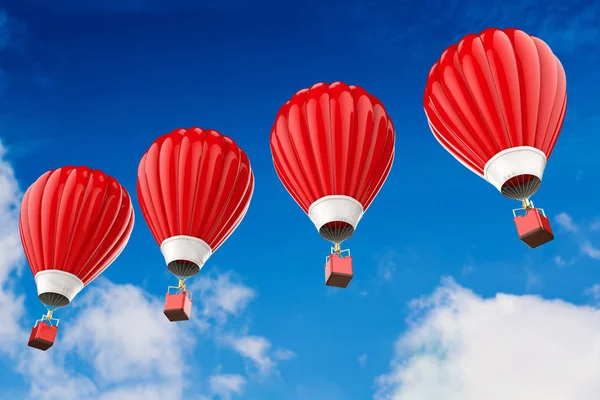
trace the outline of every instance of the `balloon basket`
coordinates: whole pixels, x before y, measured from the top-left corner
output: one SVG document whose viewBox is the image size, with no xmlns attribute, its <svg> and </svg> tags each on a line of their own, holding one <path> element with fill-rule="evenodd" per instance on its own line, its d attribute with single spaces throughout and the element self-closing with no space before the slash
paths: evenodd
<svg viewBox="0 0 600 400">
<path fill-rule="evenodd" d="M 42 321 L 38 321 L 33 328 L 28 342 L 28 346 L 44 351 L 48 349 L 53 346 L 57 333 L 58 329 L 58 325 L 51 325 L 50 322 Z"/>
<path fill-rule="evenodd" d="M 167 292 L 165 302 L 164 309 L 164 313 L 168 319 L 172 322 L 182 321 L 189 320 L 191 315 L 192 302 L 191 293 L 189 296 L 187 291 L 182 291 L 172 294 Z"/>
<path fill-rule="evenodd" d="M 327 286 L 342 288 L 346 288 L 349 284 L 353 277 L 352 266 L 352 258 L 349 254 L 349 249 L 348 252 L 348 256 L 342 256 L 339 254 L 334 253 L 326 258 L 325 269 L 325 281 Z"/>
<path fill-rule="evenodd" d="M 543 209 L 537 208 L 533 208 L 529 209 L 519 209 L 513 210 L 514 219 L 520 239 L 531 248 L 535 248 L 553 240 L 554 236 L 550 224 L 548 217 L 546 217 Z M 525 214 L 521 215 L 516 214 L 517 211 L 525 211 Z"/>
</svg>

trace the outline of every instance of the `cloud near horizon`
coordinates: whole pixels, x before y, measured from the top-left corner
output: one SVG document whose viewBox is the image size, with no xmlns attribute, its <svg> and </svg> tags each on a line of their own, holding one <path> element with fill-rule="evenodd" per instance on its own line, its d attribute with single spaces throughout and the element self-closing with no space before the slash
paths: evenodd
<svg viewBox="0 0 600 400">
<path fill-rule="evenodd" d="M 377 378 L 377 391 L 373 400 L 529 400 L 533 399 L 556 400 L 597 400 L 600 389 L 600 382 L 597 378 L 600 373 L 600 342 L 597 335 L 600 330 L 600 310 L 587 306 L 578 306 L 559 300 L 548 300 L 529 295 L 519 296 L 500 293 L 491 298 L 483 298 L 457 284 L 451 279 L 445 279 L 440 287 L 430 296 L 414 301 L 411 306 L 413 314 L 408 321 L 409 329 L 397 339 L 390 372 Z"/>
<path fill-rule="evenodd" d="M 257 367 L 263 380 L 277 370 L 278 361 L 292 359 L 294 352 L 281 348 L 274 349 L 266 337 L 247 334 L 247 324 L 240 329 L 229 321 L 242 314 L 256 293 L 237 279 L 232 272 L 200 277 L 197 285 L 207 297 L 196 304 L 198 311 L 191 324 L 172 324 L 162 315 L 162 299 L 152 295 L 140 287 L 130 284 L 115 284 L 104 278 L 99 278 L 86 288 L 69 309 L 70 317 L 67 325 L 60 332 L 56 345 L 47 352 L 40 352 L 27 347 L 26 343 L 33 319 L 24 308 L 25 295 L 20 291 L 19 279 L 31 279 L 30 274 L 20 275 L 25 263 L 18 227 L 18 214 L 22 194 L 11 166 L 5 159 L 6 150 L 0 141 L 0 229 L 0 254 L 3 258 L 0 270 L 0 311 L 4 317 L 0 328 L 0 353 L 4 355 L 5 368 L 13 367 L 23 378 L 28 386 L 27 392 L 21 394 L 23 399 L 50 400 L 141 400 L 184 399 L 184 390 L 193 386 L 197 393 L 226 400 L 242 393 L 249 380 L 241 375 L 222 372 L 191 380 L 186 375 L 193 366 L 202 361 L 194 358 L 193 351 L 197 341 L 211 338 L 210 331 L 227 332 L 231 340 L 230 348 Z"/>
</svg>

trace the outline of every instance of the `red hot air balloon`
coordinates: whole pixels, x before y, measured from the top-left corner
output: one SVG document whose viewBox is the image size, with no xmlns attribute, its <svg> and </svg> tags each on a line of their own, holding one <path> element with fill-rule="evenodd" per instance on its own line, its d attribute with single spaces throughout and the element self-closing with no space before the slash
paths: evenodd
<svg viewBox="0 0 600 400">
<path fill-rule="evenodd" d="M 448 48 L 430 70 L 424 96 L 424 106 L 431 130 L 439 143 L 461 163 L 493 185 L 506 197 L 522 201 L 522 210 L 526 215 L 514 216 L 518 232 L 522 240 L 532 248 L 544 244 L 554 238 L 549 222 L 542 209 L 536 209 L 529 199 L 540 187 L 547 161 L 551 154 L 563 123 L 566 110 L 566 77 L 562 65 L 546 43 L 517 29 L 500 30 L 492 28 L 485 30 L 478 35 L 470 34 Z"/>
<path fill-rule="evenodd" d="M 58 328 L 58 320 L 52 317 L 54 311 L 69 304 L 80 291 L 112 264 L 126 246 L 134 226 L 134 214 L 129 194 L 116 180 L 100 171 L 84 167 L 67 166 L 47 172 L 28 188 L 23 198 L 20 213 L 20 231 L 22 244 L 37 286 L 39 300 L 46 306 L 48 313 L 36 322 L 31 334 L 29 346 L 45 351 L 53 345 Z"/>
<path fill-rule="evenodd" d="M 164 314 L 172 321 L 188 320 L 191 312 L 191 297 L 186 288 L 185 280 L 197 274 L 208 259 L 231 234 L 240 223 L 248 210 L 254 187 L 254 178 L 247 155 L 237 145 L 233 140 L 214 131 L 196 127 L 188 129 L 177 129 L 158 138 L 143 155 L 138 170 L 137 194 L 144 217 L 163 254 L 168 270 L 179 279 L 179 283 L 174 294 L 167 292 Z"/>
<path fill-rule="evenodd" d="M 352 278 L 351 256 L 344 257 L 340 244 L 352 236 L 360 220 L 381 188 L 390 171 L 394 157 L 395 134 L 392 122 L 381 102 L 358 86 L 349 86 L 338 81 L 329 85 L 320 83 L 296 93 L 279 111 L 271 133 L 270 145 L 276 172 L 288 191 L 315 225 L 321 236 L 334 244 L 331 254 L 326 260 L 325 269 L 326 285 L 346 288 Z"/>
</svg>

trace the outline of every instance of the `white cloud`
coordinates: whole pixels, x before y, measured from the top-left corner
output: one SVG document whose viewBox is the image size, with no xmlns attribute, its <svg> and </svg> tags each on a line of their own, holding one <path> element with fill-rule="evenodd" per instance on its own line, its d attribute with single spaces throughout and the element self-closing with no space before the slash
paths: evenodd
<svg viewBox="0 0 600 400">
<path fill-rule="evenodd" d="M 583 223 L 579 226 L 574 223 L 572 218 L 567 213 L 559 213 L 555 219 L 559 226 L 572 234 L 578 245 L 580 253 L 593 259 L 600 260 L 600 249 L 593 245 L 589 238 L 596 231 L 600 225 L 597 220 L 591 223 Z M 555 263 L 560 266 L 564 266 L 573 263 L 574 260 L 567 262 L 560 257 L 555 257 Z"/>
<path fill-rule="evenodd" d="M 55 347 L 44 353 L 32 350 L 26 346 L 30 319 L 23 327 L 20 322 L 25 313 L 23 296 L 18 294 L 20 273 L 24 263 L 18 228 L 18 213 L 22 194 L 11 166 L 4 158 L 6 153 L 0 142 L 0 254 L 3 258 L 0 270 L 0 311 L 4 317 L 0 328 L 0 352 L 11 358 L 4 367 L 13 365 L 29 385 L 28 392 L 21 395 L 25 399 L 48 400 L 182 400 L 184 390 L 192 383 L 185 379 L 187 370 L 194 347 L 192 330 L 203 326 L 206 333 L 225 333 L 226 340 L 215 337 L 216 343 L 224 343 L 255 366 L 261 379 L 276 372 L 278 361 L 293 359 L 296 354 L 285 348 L 274 348 L 266 337 L 246 334 L 247 329 L 235 333 L 227 323 L 231 317 L 241 317 L 255 294 L 254 290 L 237 281 L 233 273 L 201 277 L 197 282 L 196 297 L 203 300 L 195 302 L 195 324 L 172 324 L 162 315 L 162 299 L 150 295 L 140 288 L 132 285 L 117 285 L 101 278 L 85 289 L 65 312 L 73 316 L 63 319 Z M 212 395 L 227 400 L 233 395 L 241 395 L 248 380 L 239 374 L 219 374 L 209 377 L 195 376 L 197 383 L 206 380 Z M 23 279 L 31 279 L 28 273 Z M 81 365 L 85 373 L 78 371 Z"/>
<path fill-rule="evenodd" d="M 385 281 L 389 281 L 392 279 L 393 275 L 396 270 L 397 266 L 398 254 L 394 251 L 389 251 L 380 255 L 376 255 L 377 265 L 377 273 L 381 279 Z"/>
<path fill-rule="evenodd" d="M 362 355 L 358 357 L 359 364 L 364 368 L 366 364 L 367 360 L 367 354 L 362 354 Z"/>
<path fill-rule="evenodd" d="M 554 259 L 556 265 L 561 266 L 566 266 L 566 264 L 567 264 L 565 260 L 563 260 L 561 256 L 556 256 Z"/>
<path fill-rule="evenodd" d="M 554 261 L 556 265 L 560 267 L 564 267 L 569 266 L 574 264 L 575 260 L 575 259 L 566 260 L 560 256 L 555 256 Z"/>
<path fill-rule="evenodd" d="M 571 232 L 576 232 L 578 231 L 578 227 L 574 224 L 572 218 L 566 213 L 560 213 L 555 217 L 556 223 L 564 229 Z"/>
<path fill-rule="evenodd" d="M 0 253 L 2 260 L 0 267 L 0 309 L 3 319 L 0 329 L 0 352 L 5 368 L 13 366 L 29 386 L 21 398 L 41 400 L 137 400 L 182 399 L 186 388 L 206 382 L 213 392 L 226 400 L 230 394 L 242 394 L 247 379 L 239 375 L 215 374 L 211 377 L 195 375 L 194 383 L 186 379 L 199 327 L 203 327 L 205 333 L 213 333 L 217 344 L 224 343 L 216 333 L 226 333 L 226 344 L 244 358 L 253 362 L 263 377 L 276 371 L 277 361 L 292 359 L 296 354 L 284 348 L 273 349 L 270 341 L 264 337 L 246 335 L 247 328 L 235 334 L 227 322 L 230 317 L 241 317 L 248 304 L 255 296 L 254 290 L 235 280 L 232 273 L 204 277 L 198 280 L 197 289 L 202 300 L 197 302 L 195 324 L 173 324 L 165 318 L 162 311 L 162 300 L 133 285 L 118 285 L 102 278 L 95 281 L 81 293 L 71 305 L 56 316 L 64 316 L 55 346 L 45 353 L 27 348 L 26 341 L 33 318 L 29 317 L 24 327 L 20 321 L 25 314 L 24 296 L 19 294 L 19 279 L 24 260 L 18 227 L 19 208 L 22 194 L 11 166 L 5 159 L 5 149 L 0 142 Z M 29 274 L 21 279 L 32 279 Z"/>
<path fill-rule="evenodd" d="M 450 279 L 430 296 L 411 303 L 415 314 L 409 319 L 409 330 L 398 339 L 390 372 L 377 378 L 376 400 L 507 400 L 530 400 L 534 399 L 555 400 L 596 400 L 600 391 L 600 380 L 596 379 L 600 372 L 600 342 L 597 335 L 600 330 L 600 311 L 586 306 L 578 306 L 558 300 L 545 300 L 538 297 L 498 294 L 493 298 L 484 299 L 459 286 Z"/>
<path fill-rule="evenodd" d="M 99 280 L 87 289 L 85 296 L 76 303 L 79 312 L 76 319 L 66 325 L 64 339 L 60 345 L 62 350 L 75 349 L 85 360 L 91 360 L 96 372 L 96 381 L 108 384 L 145 380 L 156 382 L 163 379 L 171 388 L 171 398 L 179 397 L 184 373 L 183 366 L 184 354 L 193 348 L 192 335 L 185 331 L 185 325 L 171 323 L 163 315 L 161 301 L 148 295 L 140 288 L 130 285 L 115 285 L 106 280 Z"/>
<path fill-rule="evenodd" d="M 600 284 L 596 284 L 591 287 L 585 290 L 584 294 L 585 294 L 589 296 L 596 302 L 600 302 Z"/>
<path fill-rule="evenodd" d="M 132 285 L 116 285 L 105 279 L 99 278 L 71 307 L 76 313 L 76 317 L 63 322 L 62 336 L 51 351 L 61 359 L 77 355 L 93 372 L 93 379 L 75 373 L 61 364 L 53 365 L 50 374 L 44 372 L 46 379 L 31 379 L 32 389 L 30 395 L 41 400 L 73 400 L 81 398 L 99 400 L 135 400 L 184 399 L 184 389 L 192 383 L 185 379 L 190 359 L 188 355 L 194 348 L 193 337 L 197 335 L 196 324 L 172 324 L 162 314 L 162 300 L 149 295 L 140 288 Z M 204 293 L 208 295 L 206 304 L 197 301 L 200 318 L 225 318 L 244 309 L 252 291 L 240 283 L 233 283 L 231 274 L 201 278 Z M 264 337 L 230 333 L 225 340 L 219 339 L 257 367 L 262 378 L 276 371 L 277 361 L 294 358 L 294 353 L 286 349 L 271 350 L 271 342 Z M 241 395 L 248 381 L 242 375 L 217 373 L 210 377 L 195 376 L 198 382 L 206 379 L 212 394 L 227 400 L 234 394 Z M 24 367 L 23 372 L 30 378 L 40 374 L 49 366 L 39 362 Z M 211 333 L 228 332 L 228 326 L 219 323 L 211 327 Z M 231 290 L 236 302 L 222 300 L 227 296 L 227 289 Z M 49 357 L 50 352 L 40 356 Z M 55 384 L 61 380 L 61 387 Z"/>
<path fill-rule="evenodd" d="M 581 250 L 583 253 L 591 258 L 596 259 L 600 259 L 600 249 L 599 249 L 595 247 L 587 240 L 585 240 L 581 245 Z"/>
<path fill-rule="evenodd" d="M 295 358 L 296 356 L 294 352 L 288 349 L 283 348 L 279 348 L 273 352 L 273 357 L 278 360 L 289 360 Z"/>
<path fill-rule="evenodd" d="M 525 285 L 525 289 L 528 293 L 529 292 L 537 290 L 541 288 L 543 284 L 541 275 L 538 274 L 533 271 L 529 268 L 526 268 L 525 270 L 526 278 Z"/>
<path fill-rule="evenodd" d="M 219 396 L 224 400 L 228 400 L 231 399 L 233 394 L 241 395 L 244 386 L 247 382 L 243 376 L 235 374 L 217 374 L 210 377 L 209 381 L 211 392 Z"/>
<path fill-rule="evenodd" d="M 57 357 L 51 353 L 40 353 L 34 350 L 28 351 L 24 349 L 20 353 L 21 361 L 18 370 L 29 384 L 29 392 L 23 395 L 29 400 L 67 400 L 90 399 L 99 399 L 99 393 L 96 385 L 90 378 L 74 372 L 66 370 L 59 359 L 65 355 Z M 25 347 L 26 343 L 19 343 L 20 349 Z"/>
<path fill-rule="evenodd" d="M 23 297 L 15 294 L 16 284 L 12 278 L 20 273 L 23 265 L 24 255 L 21 247 L 18 224 L 20 201 L 22 194 L 17 183 L 12 167 L 5 159 L 6 150 L 0 141 L 0 189 L 0 236 L 0 254 L 2 258 L 2 264 L 0 268 L 0 310 L 3 320 L 0 326 L 0 336 L 2 340 L 0 344 L 0 351 L 9 352 L 14 355 L 14 351 L 19 341 L 23 336 L 23 331 L 18 322 L 24 314 Z"/>
<path fill-rule="evenodd" d="M 17 346 L 19 363 L 18 370 L 30 385 L 27 399 L 52 400 L 158 400 L 166 398 L 178 400 L 183 398 L 183 391 L 187 383 L 185 379 L 186 358 L 185 353 L 194 349 L 189 334 L 179 325 L 169 323 L 162 313 L 162 303 L 147 295 L 139 288 L 129 285 L 117 285 L 101 279 L 93 283 L 71 307 L 78 311 L 75 317 L 63 320 L 55 346 L 47 352 L 43 353 L 27 348 L 22 336 Z M 77 372 L 76 366 L 83 365 L 88 372 L 89 376 Z"/>
<path fill-rule="evenodd" d="M 471 274 L 473 272 L 474 268 L 472 265 L 466 265 L 462 267 L 461 272 L 461 273 L 463 276 Z"/>
<path fill-rule="evenodd" d="M 224 339 L 228 345 L 242 356 L 253 363 L 261 377 L 265 377 L 274 373 L 278 374 L 276 359 L 282 361 L 291 359 L 295 357 L 295 353 L 290 350 L 282 348 L 272 351 L 272 345 L 270 341 L 264 337 L 260 336 L 242 335 L 237 335 Z"/>
<path fill-rule="evenodd" d="M 276 365 L 276 363 L 273 359 L 270 354 L 271 345 L 270 341 L 263 337 L 259 336 L 255 336 L 243 335 L 244 336 L 231 337 L 224 340 L 228 344 L 243 357 L 253 362 L 258 370 L 259 374 L 263 376 L 267 376 L 272 372 Z"/>
<path fill-rule="evenodd" d="M 278 374 L 277 367 L 277 361 L 284 361 L 295 357 L 295 353 L 285 348 L 272 349 L 272 343 L 264 336 L 249 335 L 246 328 L 237 332 L 224 328 L 230 317 L 239 317 L 256 295 L 254 291 L 238 281 L 236 275 L 232 273 L 226 273 L 221 275 L 206 275 L 197 280 L 190 288 L 195 292 L 199 292 L 195 296 L 202 298 L 202 306 L 196 323 L 203 327 L 209 326 L 209 321 L 214 323 L 214 335 L 216 340 L 235 351 L 255 367 L 260 378 L 264 378 L 274 373 Z"/>
<path fill-rule="evenodd" d="M 69 375 L 50 354 L 33 351 L 26 346 L 29 326 L 25 328 L 19 323 L 25 314 L 24 297 L 16 291 L 19 291 L 18 279 L 24 263 L 24 256 L 20 241 L 18 225 L 20 202 L 22 195 L 12 167 L 5 159 L 6 150 L 0 141 L 0 212 L 0 254 L 2 258 L 0 269 L 0 312 L 3 318 L 0 328 L 0 353 L 3 353 L 2 361 L 7 364 L 3 367 L 12 367 L 30 383 L 30 391 L 24 397 L 42 400 L 91 398 L 96 389 L 94 384 L 88 378 Z"/>
<path fill-rule="evenodd" d="M 249 303 L 254 299 L 256 295 L 255 291 L 240 282 L 236 281 L 235 275 L 230 272 L 219 275 L 205 275 L 196 280 L 190 287 L 196 297 L 202 299 L 199 312 L 201 320 L 205 322 L 212 321 L 222 325 L 225 324 L 230 316 L 239 316 L 246 308 Z"/>
</svg>

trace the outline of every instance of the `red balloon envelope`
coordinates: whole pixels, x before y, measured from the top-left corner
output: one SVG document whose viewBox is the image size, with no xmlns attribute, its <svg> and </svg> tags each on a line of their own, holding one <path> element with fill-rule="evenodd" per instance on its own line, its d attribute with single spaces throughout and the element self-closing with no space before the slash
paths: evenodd
<svg viewBox="0 0 600 400">
<path fill-rule="evenodd" d="M 158 138 L 142 157 L 138 170 L 137 192 L 142 212 L 153 235 L 160 247 L 169 271 L 180 280 L 177 293 L 173 296 L 168 293 L 164 312 L 171 321 L 188 320 L 192 301 L 186 293 L 184 280 L 198 273 L 208 259 L 230 235 L 240 223 L 248 210 L 254 187 L 254 178 L 247 155 L 237 145 L 233 140 L 214 131 L 195 127 L 188 129 L 177 129 Z"/>
<path fill-rule="evenodd" d="M 134 214 L 129 194 L 116 180 L 100 171 L 84 167 L 67 166 L 47 172 L 28 188 L 23 198 L 20 213 L 20 231 L 22 243 L 37 286 L 39 300 L 48 308 L 48 315 L 42 318 L 33 329 L 29 345 L 44 350 L 53 344 L 58 321 L 52 318 L 53 311 L 69 304 L 80 291 L 107 268 L 116 259 L 126 246 L 134 226 Z"/>
<path fill-rule="evenodd" d="M 566 110 L 566 77 L 562 65 L 546 43 L 517 29 L 502 30 L 490 28 L 477 35 L 469 34 L 448 48 L 430 70 L 424 96 L 424 106 L 431 130 L 441 145 L 465 166 L 492 184 L 506 197 L 522 201 L 525 216 L 517 216 L 515 220 L 521 239 L 533 248 L 553 239 L 548 220 L 541 209 L 536 209 L 529 199 L 540 187 L 547 161 L 551 154 L 563 123 Z"/>
<path fill-rule="evenodd" d="M 352 278 L 351 257 L 342 257 L 340 243 L 352 236 L 360 220 L 381 188 L 390 171 L 394 157 L 395 132 L 392 122 L 380 101 L 358 86 L 349 86 L 339 81 L 329 85 L 320 83 L 298 92 L 287 102 L 280 109 L 271 133 L 271 148 L 275 170 L 287 190 L 314 223 L 322 237 L 334 243 L 334 254 L 326 260 L 326 281 L 329 286 L 346 287 Z"/>
</svg>

